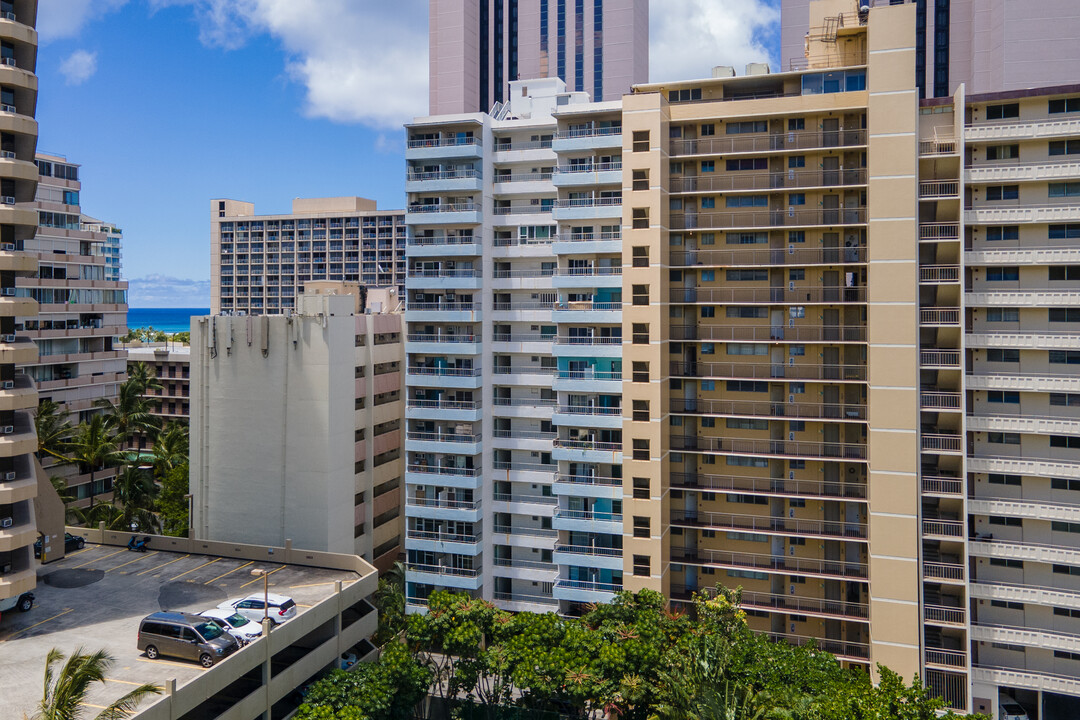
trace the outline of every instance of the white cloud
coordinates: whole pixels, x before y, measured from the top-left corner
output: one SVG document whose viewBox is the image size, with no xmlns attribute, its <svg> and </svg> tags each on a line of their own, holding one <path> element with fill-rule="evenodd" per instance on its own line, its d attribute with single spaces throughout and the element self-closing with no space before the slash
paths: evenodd
<svg viewBox="0 0 1080 720">
<path fill-rule="evenodd" d="M 191 5 L 200 23 L 200 37 L 205 44 L 227 48 L 240 47 L 252 34 L 264 32 L 277 39 L 289 56 L 285 66 L 290 77 L 307 88 L 306 115 L 346 123 L 354 122 L 385 129 L 399 128 L 402 123 L 426 111 L 428 62 L 427 0 L 269 0 L 149 0 L 152 7 Z"/>
<path fill-rule="evenodd" d="M 126 4 L 127 0 L 41 0 L 38 9 L 37 27 L 42 43 L 56 39 L 76 37 L 88 21 L 101 16 Z"/>
<path fill-rule="evenodd" d="M 158 308 L 179 307 L 184 308 L 209 307 L 211 288 L 209 280 L 192 280 L 157 274 L 129 280 L 129 306 L 140 308 Z"/>
<path fill-rule="evenodd" d="M 770 54 L 763 37 L 776 32 L 779 22 L 779 10 L 764 0 L 652 0 L 650 11 L 650 76 L 654 82 L 709 77 L 715 65 L 734 65 L 740 74 L 746 62 L 768 61 Z"/>
<path fill-rule="evenodd" d="M 59 68 L 61 74 L 65 77 L 67 84 L 72 85 L 79 85 L 84 83 L 96 73 L 97 67 L 97 53 L 84 50 L 76 50 L 62 62 Z"/>
</svg>

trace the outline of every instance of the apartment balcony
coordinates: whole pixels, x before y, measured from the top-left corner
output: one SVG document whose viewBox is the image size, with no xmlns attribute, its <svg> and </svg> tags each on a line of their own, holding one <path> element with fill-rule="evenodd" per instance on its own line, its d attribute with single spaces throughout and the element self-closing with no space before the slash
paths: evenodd
<svg viewBox="0 0 1080 720">
<path fill-rule="evenodd" d="M 556 461 L 563 461 L 585 463 L 604 463 L 621 464 L 623 446 L 622 442 L 605 442 L 562 438 L 558 438 L 553 442 L 552 459 Z"/>
<path fill-rule="evenodd" d="M 1038 289 L 1005 292 L 965 292 L 965 304 L 970 307 L 1072 307 L 1080 304 L 1080 291 L 1054 291 Z"/>
<path fill-rule="evenodd" d="M 568 566 L 587 567 L 623 571 L 623 550 L 619 548 L 614 548 L 557 544 L 553 556 L 554 562 L 562 566 Z M 621 534 L 621 527 L 617 534 Z"/>
<path fill-rule="evenodd" d="M 497 398 L 493 399 L 494 410 L 493 414 L 499 417 L 522 418 L 533 418 L 550 419 L 557 404 L 557 399 L 553 398 L 532 397 L 514 398 Z"/>
<path fill-rule="evenodd" d="M 922 200 L 959 199 L 959 181 L 953 180 L 936 180 L 934 181 L 923 181 L 919 183 L 919 198 Z"/>
<path fill-rule="evenodd" d="M 511 385 L 551 387 L 552 379 L 556 369 L 532 365 L 527 366 L 497 365 L 493 369 L 493 381 L 500 385 Z"/>
<path fill-rule="evenodd" d="M 731 211 L 722 211 L 674 212 L 670 213 L 670 229 L 675 230 L 711 229 L 734 230 L 757 230 L 767 228 L 796 228 L 858 226 L 866 223 L 866 207 L 826 209 L 797 209 L 790 207 L 786 209 Z"/>
<path fill-rule="evenodd" d="M 557 221 L 602 220 L 600 219 L 621 220 L 622 216 L 622 197 L 597 197 L 593 198 L 560 199 L 555 202 L 553 217 Z"/>
<path fill-rule="evenodd" d="M 924 369 L 937 369 L 941 370 L 956 369 L 961 369 L 961 359 L 962 355 L 959 350 L 920 350 L 920 366 Z"/>
<path fill-rule="evenodd" d="M 737 249 L 722 249 L 672 250 L 669 257 L 670 265 L 674 267 L 741 267 L 784 266 L 799 267 L 862 264 L 866 262 L 866 248 L 857 246 L 829 248 L 799 248 L 792 245 L 781 247 L 753 249 L 753 246 L 744 246 Z"/>
<path fill-rule="evenodd" d="M 967 185 L 1007 182 L 1045 182 L 1049 180 L 1066 180 L 1080 177 L 1080 162 L 1049 162 L 994 164 L 976 165 L 965 169 L 965 181 Z"/>
<path fill-rule="evenodd" d="M 1065 546 L 994 539 L 992 540 L 971 540 L 968 545 L 969 556 L 978 557 L 997 558 L 1076 566 L 1080 566 L 1080 548 L 1072 549 Z"/>
<path fill-rule="evenodd" d="M 615 394 L 620 394 L 622 390 L 622 373 L 591 370 L 560 370 L 555 373 L 553 388 L 556 392 Z"/>
<path fill-rule="evenodd" d="M 11 572 L 0 575 L 0 597 L 7 598 L 15 598 L 23 593 L 33 591 L 37 583 L 36 566 L 36 561 L 24 563 L 13 559 Z"/>
<path fill-rule="evenodd" d="M 10 272 L 17 277 L 27 277 L 31 278 L 36 277 L 38 270 L 38 259 L 30 253 L 12 250 L 2 250 L 0 253 L 0 272 Z M 37 172 L 35 168 L 35 180 Z M 34 166 L 30 163 L 26 163 L 29 165 Z"/>
<path fill-rule="evenodd" d="M 553 528 L 558 531 L 597 533 L 617 535 L 623 535 L 623 517 L 621 513 L 588 511 L 582 510 L 571 510 L 559 507 L 555 509 L 552 521 Z"/>
<path fill-rule="evenodd" d="M 14 457 L 14 476 L 12 480 L 3 479 L 0 483 L 0 505 L 10 505 L 35 498 L 37 494 L 37 483 L 36 474 L 29 456 L 24 455 Z M 621 498 L 621 483 L 618 497 Z"/>
<path fill-rule="evenodd" d="M 1016 584 L 976 579 L 969 586 L 969 594 L 973 599 L 1015 602 L 1051 607 L 1061 607 L 1080 609 L 1080 592 L 1067 590 L 1056 587 L 1044 587 L 1025 584 Z"/>
<path fill-rule="evenodd" d="M 733 341 L 774 342 L 778 341 L 810 343 L 866 343 L 866 330 L 865 326 L 825 325 L 813 324 L 789 326 L 763 324 L 731 325 L 713 325 L 669 325 L 669 336 L 671 341 Z"/>
<path fill-rule="evenodd" d="M 419 497 L 411 495 L 406 498 L 407 517 L 476 523 L 481 520 L 481 504 L 479 500 L 470 501 L 447 499 L 436 497 Z"/>
<path fill-rule="evenodd" d="M 1029 475 L 1039 477 L 1055 477 L 1080 479 L 1080 462 L 1065 460 L 1016 456 L 991 456 L 980 454 L 972 454 L 967 457 L 967 471 L 977 473 L 996 473 Z"/>
<path fill-rule="evenodd" d="M 622 266 L 617 267 L 559 268 L 551 279 L 552 288 L 561 289 L 622 288 Z"/>
<path fill-rule="evenodd" d="M 496 139 L 492 161 L 497 164 L 504 164 L 531 162 L 541 162 L 545 165 L 554 165 L 557 157 L 552 149 L 552 141 L 548 140 L 528 141 L 516 141 L 512 142 L 504 139 Z"/>
<path fill-rule="evenodd" d="M 674 361 L 670 363 L 670 375 L 674 377 L 695 378 L 772 380 L 778 379 L 841 382 L 866 382 L 867 368 L 863 365 L 806 364 L 788 365 L 781 363 L 729 363 L 699 362 L 689 363 Z"/>
<path fill-rule="evenodd" d="M 555 237 L 526 239 L 515 237 L 494 237 L 491 248 L 485 250 L 491 257 L 499 259 L 539 258 L 550 259 L 552 254 L 552 247 Z"/>
<path fill-rule="evenodd" d="M 971 671 L 972 681 L 981 685 L 1004 687 L 1013 687 L 1036 691 L 1050 692 L 1073 696 L 1080 696 L 1080 681 L 1075 674 L 1063 675 L 1020 669 L 975 665 Z"/>
<path fill-rule="evenodd" d="M 686 398 L 673 398 L 668 402 L 671 414 L 725 416 L 778 419 L 800 419 L 817 420 L 866 421 L 866 406 L 862 404 L 849 403 L 815 403 L 717 400 Z"/>
<path fill-rule="evenodd" d="M 964 137 L 969 142 L 976 142 L 1000 140 L 1053 138 L 1080 135 L 1080 119 L 1048 120 L 1021 123 L 1013 122 L 991 122 L 967 125 L 964 129 Z"/>
<path fill-rule="evenodd" d="M 425 531 L 411 528 L 406 530 L 406 548 L 412 550 L 473 556 L 479 555 L 483 548 L 481 533 L 461 534 L 438 531 Z M 415 517 L 410 510 L 407 517 Z"/>
<path fill-rule="evenodd" d="M 406 419 L 417 419 L 438 420 L 452 422 L 478 422 L 484 417 L 480 401 L 423 400 L 412 398 L 406 400 Z"/>
<path fill-rule="evenodd" d="M 923 432 L 920 437 L 921 443 L 921 450 L 926 453 L 945 454 L 963 454 L 964 450 L 964 437 L 960 434 L 930 433 Z"/>
<path fill-rule="evenodd" d="M 550 324 L 553 319 L 552 313 L 556 306 L 556 302 L 529 300 L 518 300 L 509 302 L 493 302 L 493 319 L 497 322 L 525 322 Z"/>
<path fill-rule="evenodd" d="M 407 302 L 404 313 L 405 323 L 478 323 L 481 319 L 481 306 L 468 302 Z"/>
<path fill-rule="evenodd" d="M 553 432 L 528 431 L 524 430 L 505 430 L 497 429 L 492 431 L 492 447 L 498 449 L 531 451 L 542 452 L 550 449 L 552 440 L 557 437 L 557 433 Z"/>
<path fill-rule="evenodd" d="M 785 642 L 790 645 L 799 646 L 812 645 L 818 649 L 831 654 L 841 661 L 859 663 L 868 663 L 870 656 L 870 648 L 869 644 L 838 639 L 825 638 L 814 636 L 803 636 L 786 633 L 765 633 L 772 640 L 778 642 Z"/>
<path fill-rule="evenodd" d="M 1030 499 L 990 497 L 973 497 L 968 499 L 968 512 L 973 515 L 1002 516 L 1020 517 L 1037 520 L 1080 522 L 1080 505 L 1048 502 Z"/>
<path fill-rule="evenodd" d="M 550 290 L 554 273 L 554 269 L 536 269 L 497 270 L 493 272 L 490 284 L 491 289 L 498 291 L 533 290 Z"/>
<path fill-rule="evenodd" d="M 548 198 L 541 202 L 522 204 L 497 204 L 491 209 L 495 224 L 502 226 L 539 224 L 550 224 L 553 210 L 553 199 Z"/>
<path fill-rule="evenodd" d="M 867 567 L 866 563 L 791 556 L 734 552 L 723 550 L 681 548 L 672 546 L 670 559 L 672 563 L 737 570 L 746 570 L 770 574 L 805 576 L 826 579 L 865 581 L 867 577 Z"/>
<path fill-rule="evenodd" d="M 558 153 L 577 152 L 598 149 L 622 149 L 622 127 L 595 127 L 567 130 L 561 130 L 555 134 L 551 148 Z"/>
<path fill-rule="evenodd" d="M 965 265 L 1038 265 L 1071 264 L 1080 263 L 1080 247 L 1033 246 L 1003 249 L 983 250 L 969 250 L 964 253 Z"/>
<path fill-rule="evenodd" d="M 584 355 L 589 357 L 622 358 L 623 336 L 602 336 L 598 335 L 586 336 L 577 335 L 573 336 L 562 335 L 553 338 L 554 344 L 551 348 L 551 354 L 560 357 L 580 357 Z M 561 321 L 561 315 L 557 319 Z"/>
<path fill-rule="evenodd" d="M 960 238 L 960 223 L 920 223 L 919 230 L 919 238 L 920 242 L 939 242 L 958 241 Z"/>
<path fill-rule="evenodd" d="M 422 225 L 426 226 L 439 225 L 459 225 L 466 224 L 477 225 L 482 222 L 482 203 L 444 203 L 437 205 L 413 204 L 406 209 L 406 222 L 410 225 Z"/>
<path fill-rule="evenodd" d="M 675 526 L 739 532 L 759 533 L 790 536 L 816 537 L 826 539 L 841 538 L 848 541 L 865 541 L 869 535 L 866 523 L 856 522 L 830 521 L 785 517 L 749 515 L 716 512 L 673 510 L 669 513 L 671 524 Z"/>
<path fill-rule="evenodd" d="M 623 496 L 623 479 L 591 475 L 572 475 L 559 473 L 556 477 L 552 487 L 553 494 L 558 497 L 585 497 L 601 499 L 616 499 L 621 500 Z"/>
<path fill-rule="evenodd" d="M 492 477 L 496 480 L 501 480 L 509 482 L 516 482 L 533 483 L 540 485 L 552 483 L 557 468 L 555 464 L 532 462 L 493 460 L 492 465 L 493 472 Z"/>
<path fill-rule="evenodd" d="M 934 265 L 932 266 L 924 265 L 919 267 L 919 281 L 921 285 L 944 285 L 959 284 L 961 277 L 961 270 L 959 265 Z"/>
<path fill-rule="evenodd" d="M 478 468 L 465 468 L 411 463 L 406 466 L 405 484 L 435 485 L 443 487 L 478 490 L 482 485 L 482 471 Z"/>
<path fill-rule="evenodd" d="M 941 606 L 933 605 L 924 605 L 924 622 L 928 625 L 940 627 L 962 629 L 966 628 L 967 616 L 966 609 L 962 607 Z"/>
<path fill-rule="evenodd" d="M 407 174 L 406 183 L 406 193 L 436 193 L 461 191 L 466 192 L 480 192 L 483 188 L 483 183 L 480 171 L 475 169 L 458 169 L 446 171 L 420 172 L 411 171 Z"/>
<path fill-rule="evenodd" d="M 516 195 L 534 197 L 540 194 L 552 192 L 552 173 L 497 173 L 493 179 L 493 191 L 495 195 L 503 197 Z"/>
<path fill-rule="evenodd" d="M 481 255 L 483 251 L 483 246 L 479 235 L 469 234 L 465 235 L 442 235 L 430 237 L 426 236 L 410 236 L 406 243 L 406 258 L 423 257 L 476 257 Z"/>
<path fill-rule="evenodd" d="M 552 335 L 537 333 L 493 333 L 491 351 L 498 354 L 515 353 L 534 355 L 547 355 L 552 353 L 552 344 L 556 338 Z"/>
<path fill-rule="evenodd" d="M 1021 415 L 995 415 L 977 414 L 968 416 L 966 430 L 980 432 L 1012 432 L 1065 435 L 1080 435 L 1080 418 L 1062 417 L 1043 417 L 1025 414 Z"/>
<path fill-rule="evenodd" d="M 866 621 L 869 617 L 869 608 L 867 604 L 801 596 L 750 591 L 743 590 L 740 607 L 764 612 L 802 615 L 827 619 L 835 619 L 853 621 Z M 837 641 L 822 639 L 818 643 L 833 642 Z"/>
<path fill-rule="evenodd" d="M 14 376 L 11 387 L 0 389 L 0 411 L 8 411 L 32 409 L 36 410 L 38 405 L 38 394 L 37 387 L 28 375 L 20 373 Z"/>
<path fill-rule="evenodd" d="M 1037 648 L 1050 651 L 1080 652 L 1080 635 L 1055 631 L 1024 627 L 1017 627 L 976 623 L 972 623 L 970 630 L 970 638 L 975 641 L 1006 644 Z"/>
<path fill-rule="evenodd" d="M 866 461 L 866 445 L 859 443 L 799 441 L 791 441 L 779 439 L 763 439 L 727 438 L 711 436 L 679 436 L 670 436 L 671 450 L 678 452 L 698 452 L 739 455 L 779 457 L 798 459 L 839 459 L 851 461 Z"/>
<path fill-rule="evenodd" d="M 589 581 L 573 580 L 560 578 L 555 581 L 552 594 L 558 600 L 577 603 L 592 603 L 596 604 L 609 603 L 613 600 L 615 593 L 620 592 L 623 588 L 622 584 L 605 583 Z"/>
<path fill-rule="evenodd" d="M 865 146 L 867 141 L 866 131 L 859 129 L 846 129 L 833 131 L 814 131 L 762 134 L 750 134 L 717 136 L 695 139 L 671 139 L 669 150 L 671 155 L 676 156 L 752 154 L 769 154 L 781 151 L 812 150 L 839 148 L 853 148 Z"/>
<path fill-rule="evenodd" d="M 1041 373 L 1029 375 L 1015 375 L 1004 373 L 990 373 L 977 371 L 966 376 L 965 387 L 970 390 L 1015 390 L 1033 392 L 1055 392 L 1080 393 L 1080 375 L 1055 375 L 1047 373 Z"/>
<path fill-rule="evenodd" d="M 408 141 L 405 155 L 407 161 L 435 160 L 446 159 L 454 160 L 459 159 L 478 159 L 482 157 L 483 150 L 480 138 L 474 137 L 457 137 L 452 135 L 448 137 L 437 139 L 412 139 Z"/>
<path fill-rule="evenodd" d="M 834 305 L 866 302 L 866 287 L 845 287 L 793 286 L 775 287 L 717 287 L 673 288 L 669 289 L 669 301 L 673 304 L 705 304 L 709 305 L 750 304 L 789 304 L 793 305 L 806 304 Z"/>
<path fill-rule="evenodd" d="M 961 324 L 962 314 L 960 308 L 940 307 L 922 307 L 919 311 L 919 324 L 923 327 L 952 327 L 959 328 Z"/>
<path fill-rule="evenodd" d="M 925 139 L 919 141 L 919 155 L 924 157 L 941 156 L 953 156 L 958 155 L 960 143 L 953 137 L 938 137 Z"/>
<path fill-rule="evenodd" d="M 962 671 L 966 669 L 967 665 L 967 653 L 962 650 L 957 650 L 928 647 L 924 649 L 924 663 L 927 668 L 955 671 Z"/>
<path fill-rule="evenodd" d="M 0 457 L 8 457 L 30 453 L 37 451 L 37 437 L 34 422 L 29 412 L 22 409 L 13 413 L 14 418 L 10 427 L 11 431 L 0 434 Z M 7 430 L 7 426 L 1 430 Z"/>
<path fill-rule="evenodd" d="M 964 482 L 960 478 L 931 476 L 923 476 L 921 482 L 922 494 L 926 496 L 958 499 L 962 499 L 964 495 Z"/>
<path fill-rule="evenodd" d="M 479 270 L 470 269 L 454 270 L 425 270 L 413 268 L 409 270 L 406 279 L 406 291 L 421 290 L 477 290 L 483 286 L 483 279 Z"/>
<path fill-rule="evenodd" d="M 587 233 L 570 233 L 560 234 L 554 243 L 552 249 L 555 255 L 587 255 L 609 253 L 622 253 L 622 239 L 621 232 L 589 232 Z"/>
<path fill-rule="evenodd" d="M 832 170 L 810 170 L 779 172 L 715 173 L 692 176 L 672 176 L 668 187 L 671 193 L 730 193 L 742 191 L 786 191 L 794 189 L 807 189 L 845 187 L 865 185 L 867 176 L 864 168 L 849 168 Z"/>
<path fill-rule="evenodd" d="M 552 511 L 558 503 L 558 498 L 554 496 L 517 494 L 509 493 L 494 493 L 492 511 L 496 513 L 507 513 L 526 516 L 550 516 Z"/>
<path fill-rule="evenodd" d="M 1064 223 L 1080 221 L 1080 206 L 1074 205 L 1062 205 L 1040 206 L 1019 205 L 1008 207 L 999 207 L 985 205 L 966 209 L 965 214 L 965 220 L 968 225 L 1033 224 L 1050 223 Z"/>
<path fill-rule="evenodd" d="M 962 393 L 954 392 L 937 392 L 924 390 L 920 392 L 920 407 L 922 410 L 943 411 L 963 411 L 963 397 Z"/>
<path fill-rule="evenodd" d="M 493 539 L 494 544 L 528 548 L 540 550 L 545 549 L 553 549 L 556 543 L 558 535 L 556 530 L 544 528 L 523 526 L 505 525 L 507 526 L 495 526 L 493 530 L 495 535 Z"/>
<path fill-rule="evenodd" d="M 965 534 L 965 524 L 961 521 L 934 519 L 928 519 L 924 518 L 922 522 L 922 534 L 924 539 L 944 541 L 963 541 Z"/>
<path fill-rule="evenodd" d="M 622 429 L 622 407 L 608 407 L 577 405 L 573 406 L 560 405 L 553 416 L 553 421 L 556 425 L 563 426 L 614 429 Z"/>
<path fill-rule="evenodd" d="M 540 614 L 549 613 L 558 613 L 560 603 L 551 596 L 500 592 L 493 592 L 493 598 L 496 605 L 507 612 L 531 612 Z"/>
<path fill-rule="evenodd" d="M 1026 332 L 1019 330 L 1015 331 L 977 331 L 966 333 L 966 345 L 970 348 L 1010 348 L 1040 350 L 1055 349 L 1080 349 L 1080 332 L 1063 331 L 1059 332 Z"/>
<path fill-rule="evenodd" d="M 493 575 L 497 577 L 503 577 L 520 580 L 530 581 L 536 583 L 553 583 L 558 574 L 558 567 L 552 563 L 548 563 L 535 560 L 530 560 L 511 558 L 494 558 L 493 563 Z"/>
<path fill-rule="evenodd" d="M 482 577 L 480 571 L 476 569 L 468 569 L 437 565 L 429 565 L 410 563 L 406 565 L 406 576 L 408 582 L 441 586 L 446 588 L 464 590 L 479 590 L 482 586 Z"/>
<path fill-rule="evenodd" d="M 410 332 L 405 337 L 405 354 L 410 355 L 477 355 L 481 353 L 481 336 L 469 334 L 461 335 L 451 335 L 444 332 L 436 332 L 436 334 L 423 334 L 423 332 Z M 422 375 L 419 371 L 416 375 Z"/>
<path fill-rule="evenodd" d="M 408 385 L 413 386 L 423 386 L 462 389 L 477 389 L 482 387 L 483 375 L 481 368 L 423 367 L 412 366 L 407 368 Z M 422 352 L 407 349 L 407 352 Z"/>
<path fill-rule="evenodd" d="M 676 472 L 670 474 L 669 480 L 672 489 L 691 491 L 705 491 L 765 496 L 770 497 L 793 497 L 826 500 L 867 500 L 867 485 L 862 482 L 835 482 L 744 476 L 718 475 L 708 475 Z"/>
<path fill-rule="evenodd" d="M 573 188 L 588 187 L 600 185 L 622 185 L 622 162 L 612 162 L 610 163 L 597 163 L 589 165 L 560 165 L 556 167 L 552 180 L 555 187 L 560 188 Z"/>
<path fill-rule="evenodd" d="M 552 318 L 558 323 L 579 324 L 614 324 L 621 323 L 622 302 L 573 301 L 556 304 Z"/>
<path fill-rule="evenodd" d="M 966 567 L 961 564 L 923 561 L 923 577 L 924 581 L 952 585 L 964 586 L 966 583 Z"/>
<path fill-rule="evenodd" d="M 458 434 L 438 432 L 428 432 L 406 431 L 406 448 L 411 452 L 464 455 L 479 455 L 482 451 L 482 435 L 476 434 Z"/>
</svg>

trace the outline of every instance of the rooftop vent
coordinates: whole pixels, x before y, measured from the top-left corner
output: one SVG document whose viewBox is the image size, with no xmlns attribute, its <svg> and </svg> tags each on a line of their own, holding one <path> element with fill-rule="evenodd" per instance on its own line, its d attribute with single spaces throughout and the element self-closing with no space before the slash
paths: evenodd
<svg viewBox="0 0 1080 720">
<path fill-rule="evenodd" d="M 713 78 L 724 78 L 733 77 L 736 75 L 735 68 L 732 66 L 718 65 L 713 68 L 712 75 Z"/>
<path fill-rule="evenodd" d="M 746 76 L 768 75 L 770 72 L 770 68 L 768 63 L 748 63 L 746 66 Z"/>
</svg>

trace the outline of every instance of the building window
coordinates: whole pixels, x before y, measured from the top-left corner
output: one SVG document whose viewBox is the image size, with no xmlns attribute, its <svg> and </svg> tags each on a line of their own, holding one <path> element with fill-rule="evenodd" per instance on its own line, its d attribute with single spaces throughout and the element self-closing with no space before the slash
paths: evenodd
<svg viewBox="0 0 1080 720">
<path fill-rule="evenodd" d="M 638 538 L 649 538 L 651 535 L 651 521 L 649 517 L 635 516 L 633 518 L 633 537 Z"/>
<path fill-rule="evenodd" d="M 650 382 L 650 370 L 648 362 L 642 362 L 634 361 L 632 364 L 632 382 L 637 383 L 646 383 Z"/>
<path fill-rule="evenodd" d="M 645 323 L 632 323 L 632 344 L 649 344 L 650 340 L 649 324 Z"/>
<path fill-rule="evenodd" d="M 633 555 L 633 575 L 647 577 L 651 576 L 650 565 L 650 556 L 646 555 Z"/>
<path fill-rule="evenodd" d="M 633 495 L 634 499 L 644 499 L 646 500 L 650 498 L 650 483 L 648 478 L 636 477 L 633 480 Z"/>
<path fill-rule="evenodd" d="M 1001 226 L 999 227 L 988 227 L 986 230 L 986 237 L 987 241 L 1018 240 L 1019 234 L 1019 230 L 1018 226 Z"/>
<path fill-rule="evenodd" d="M 1055 114 L 1080 112 L 1080 97 L 1068 98 L 1050 100 L 1048 104 L 1048 110 L 1049 114 Z"/>
<path fill-rule="evenodd" d="M 633 139 L 632 152 L 649 152 L 650 148 L 650 131 L 646 130 L 642 131 L 633 131 Z"/>
<path fill-rule="evenodd" d="M 642 439 L 638 438 L 632 440 L 633 446 L 633 460 L 638 461 L 646 461 L 650 460 L 650 443 L 649 439 Z"/>
<path fill-rule="evenodd" d="M 1002 267 L 992 267 L 987 270 L 987 281 L 992 282 L 1010 282 L 1019 280 L 1019 270 L 1018 266 L 1004 266 Z"/>
<path fill-rule="evenodd" d="M 1007 144 L 1005 145 L 995 145 L 986 147 L 986 160 L 996 160 L 1017 159 L 1019 156 L 1019 144 Z M 1055 144 L 1051 142 L 1051 147 Z M 1051 149 L 1051 154 L 1055 154 Z"/>
<path fill-rule="evenodd" d="M 1019 118 L 1019 103 L 1006 103 L 1008 104 L 990 105 L 986 106 L 986 120 L 995 120 Z"/>
<path fill-rule="evenodd" d="M 991 201 L 1018 199 L 1019 189 L 1019 185 L 1003 185 L 999 186 L 990 186 L 986 188 L 986 200 Z"/>
</svg>

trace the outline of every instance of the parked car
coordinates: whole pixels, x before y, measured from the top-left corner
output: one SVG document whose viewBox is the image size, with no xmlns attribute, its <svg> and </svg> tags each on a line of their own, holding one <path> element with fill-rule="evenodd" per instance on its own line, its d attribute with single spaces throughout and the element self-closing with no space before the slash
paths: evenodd
<svg viewBox="0 0 1080 720">
<path fill-rule="evenodd" d="M 258 638 L 262 633 L 261 624 L 251 620 L 232 609 L 213 608 L 200 613 L 201 616 L 211 618 L 240 642 L 242 646 Z"/>
<path fill-rule="evenodd" d="M 85 539 L 80 536 L 75 536 L 69 533 L 65 533 L 64 543 L 65 553 L 70 553 L 82 549 L 85 545 Z M 40 537 L 34 542 L 34 556 L 40 559 L 42 548 L 42 541 Z"/>
<path fill-rule="evenodd" d="M 27 592 L 20 595 L 0 600 L 0 618 L 6 612 L 13 609 L 17 609 L 21 612 L 28 612 L 33 606 L 35 598 L 34 593 Z"/>
<path fill-rule="evenodd" d="M 1013 700 L 1003 700 L 999 705 L 999 716 L 1000 720 L 1029 720 L 1029 717 L 1025 709 Z"/>
<path fill-rule="evenodd" d="M 218 608 L 225 609 L 231 608 L 250 620 L 257 622 L 261 622 L 264 616 L 264 594 L 258 594 L 240 598 L 233 599 L 219 605 Z M 275 624 L 280 624 L 295 617 L 297 612 L 296 605 L 291 598 L 276 594 L 269 594 L 267 597 L 269 605 L 266 615 Z"/>
<path fill-rule="evenodd" d="M 204 667 L 209 667 L 239 649 L 239 642 L 213 620 L 198 615 L 170 612 L 157 612 L 144 618 L 138 631 L 137 646 L 151 660 L 164 656 L 198 661 Z"/>
</svg>

